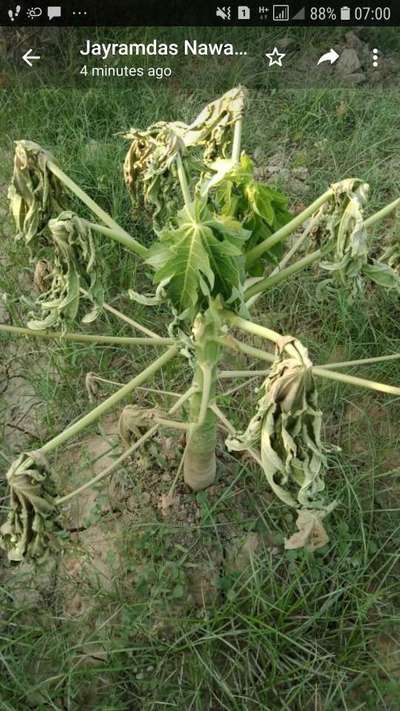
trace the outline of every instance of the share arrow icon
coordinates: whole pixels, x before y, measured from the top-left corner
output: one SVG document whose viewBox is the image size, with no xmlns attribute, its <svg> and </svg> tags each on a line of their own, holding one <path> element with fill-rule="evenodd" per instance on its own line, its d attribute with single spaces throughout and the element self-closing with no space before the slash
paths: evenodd
<svg viewBox="0 0 400 711">
<path fill-rule="evenodd" d="M 319 60 L 317 64 L 318 65 L 322 63 L 329 62 L 330 62 L 331 65 L 335 63 L 339 57 L 339 55 L 335 50 L 331 48 L 330 51 L 322 55 Z"/>
</svg>

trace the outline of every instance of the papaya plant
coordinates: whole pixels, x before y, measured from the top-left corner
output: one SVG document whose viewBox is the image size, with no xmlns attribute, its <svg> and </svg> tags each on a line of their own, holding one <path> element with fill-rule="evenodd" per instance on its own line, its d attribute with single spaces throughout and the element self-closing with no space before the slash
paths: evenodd
<svg viewBox="0 0 400 711">
<path fill-rule="evenodd" d="M 399 198 L 368 218 L 365 214 L 369 187 L 363 180 L 350 178 L 334 184 L 297 216 L 290 215 L 286 196 L 255 178 L 253 162 L 240 146 L 247 90 L 239 86 L 206 106 L 193 123 L 158 122 L 145 129 L 132 129 L 124 136 L 130 143 L 124 166 L 124 177 L 136 213 L 148 216 L 155 237 L 149 246 L 130 235 L 64 172 L 50 153 L 32 141 L 18 140 L 9 197 L 16 228 L 16 240 L 24 241 L 29 249 L 38 295 L 33 299 L 26 326 L 0 325 L 0 332 L 46 339 L 160 349 L 164 352 L 125 385 L 34 452 L 22 453 L 6 473 L 10 491 L 9 515 L 1 530 L 1 544 L 11 560 L 42 559 L 57 541 L 58 515 L 64 503 L 120 467 L 163 426 L 186 434 L 182 477 L 194 493 L 215 482 L 217 427 L 226 431 L 226 447 L 232 451 L 245 451 L 257 462 L 275 496 L 297 512 L 297 531 L 284 542 L 287 548 L 303 547 L 314 551 L 329 540 L 322 522 L 336 504 L 327 500 L 325 489 L 329 447 L 322 442 L 322 413 L 319 407 L 317 383 L 323 378 L 399 397 L 400 387 L 342 373 L 346 366 L 400 358 L 399 353 L 359 361 L 314 365 L 299 338 L 279 333 L 251 319 L 251 309 L 262 294 L 268 309 L 268 291 L 315 264 L 319 288 L 339 288 L 361 303 L 363 288 L 372 281 L 384 288 L 400 291 L 399 244 L 386 245 L 379 256 L 369 229 L 399 206 Z M 68 495 L 56 492 L 48 456 L 123 401 L 175 358 L 190 365 L 192 382 L 166 413 L 161 408 L 145 409 L 129 403 L 120 414 L 120 431 L 126 450 L 105 470 Z M 101 236 L 117 242 L 153 271 L 153 291 L 139 292 L 133 283 L 129 293 L 130 299 L 150 307 L 165 302 L 171 313 L 167 336 L 159 335 L 103 301 L 107 275 L 97 255 L 97 241 Z M 249 378 L 256 373 L 262 378 L 256 410 L 238 431 L 218 405 L 220 377 Z M 141 336 L 109 336 L 70 330 L 79 318 L 84 325 L 94 322 L 106 310 L 131 325 Z M 268 364 L 265 371 L 221 371 L 221 359 L 226 353 L 243 353 Z M 248 344 L 239 334 L 249 334 L 275 344 L 275 353 Z M 72 194 L 96 216 L 92 222 L 72 210 Z M 93 400 L 97 377 L 88 373 L 87 386 Z M 92 309 L 82 317 L 81 302 L 89 301 Z M 176 415 L 187 402 L 189 417 Z"/>
</svg>

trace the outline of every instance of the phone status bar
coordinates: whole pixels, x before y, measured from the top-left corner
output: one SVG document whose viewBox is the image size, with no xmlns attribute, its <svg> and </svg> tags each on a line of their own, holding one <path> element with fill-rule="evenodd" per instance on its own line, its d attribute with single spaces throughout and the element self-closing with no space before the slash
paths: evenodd
<svg viewBox="0 0 400 711">
<path fill-rule="evenodd" d="M 200 6 L 190 6 L 186 0 L 167 1 L 149 0 L 136 6 L 129 0 L 113 0 L 113 2 L 96 6 L 92 3 L 73 3 L 54 5 L 38 5 L 27 6 L 17 3 L 13 3 L 3 6 L 0 25 L 17 26 L 139 26 L 275 26 L 279 27 L 298 26 L 343 26 L 350 25 L 395 26 L 400 24 L 400 3 L 384 2 L 380 5 L 371 2 L 371 6 L 363 5 L 338 5 L 334 3 L 321 4 L 300 2 L 286 3 L 207 4 Z"/>
</svg>

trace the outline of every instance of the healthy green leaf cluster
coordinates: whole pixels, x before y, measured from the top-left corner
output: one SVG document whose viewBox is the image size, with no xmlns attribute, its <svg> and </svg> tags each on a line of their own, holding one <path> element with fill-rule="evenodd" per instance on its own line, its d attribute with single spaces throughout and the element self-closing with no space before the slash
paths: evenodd
<svg viewBox="0 0 400 711">
<path fill-rule="evenodd" d="M 126 182 L 137 200 L 141 197 L 144 204 L 152 207 L 154 225 L 158 238 L 151 247 L 147 262 L 154 270 L 154 279 L 157 289 L 155 296 L 139 294 L 133 290 L 129 292 L 131 297 L 141 303 L 152 305 L 168 298 L 178 318 L 191 321 L 198 311 L 207 309 L 211 300 L 218 297 L 238 310 L 244 309 L 243 287 L 248 276 L 262 273 L 265 261 L 261 259 L 251 271 L 246 270 L 246 252 L 287 222 L 290 218 L 285 197 L 277 191 L 255 179 L 253 162 L 243 154 L 239 161 L 226 157 L 231 148 L 235 122 L 241 119 L 244 107 L 245 91 L 240 87 L 227 93 L 207 106 L 190 126 L 180 123 L 156 123 L 146 131 L 131 131 L 129 135 L 132 141 L 125 163 Z M 186 183 L 181 185 L 185 206 L 178 210 L 176 202 L 182 203 L 182 195 L 175 190 L 178 181 Z M 279 247 L 265 256 L 266 260 L 274 259 L 279 253 Z M 177 160 L 182 161 L 183 176 L 177 167 Z"/>
<path fill-rule="evenodd" d="M 240 221 L 243 227 L 251 233 L 246 245 L 246 252 L 250 250 L 290 221 L 292 216 L 288 209 L 288 200 L 282 193 L 268 185 L 255 179 L 254 174 L 254 162 L 243 152 L 239 164 L 234 164 L 232 160 L 223 160 L 215 161 L 211 166 L 215 173 L 208 186 L 216 208 L 223 214 L 229 215 Z M 282 245 L 278 244 L 264 255 L 264 259 L 258 260 L 249 273 L 253 275 L 259 275 L 263 273 L 265 265 L 265 260 L 275 262 L 282 254 L 283 249 Z"/>
<path fill-rule="evenodd" d="M 176 226 L 166 228 L 159 233 L 159 239 L 151 248 L 147 261 L 155 270 L 154 282 L 163 286 L 180 317 L 192 320 L 198 311 L 206 308 L 211 298 L 219 295 L 228 301 L 235 295 L 240 298 L 244 281 L 244 270 L 243 247 L 250 234 L 239 222 L 229 216 L 211 214 L 205 201 L 198 198 L 191 205 L 180 210 L 176 218 Z"/>
</svg>

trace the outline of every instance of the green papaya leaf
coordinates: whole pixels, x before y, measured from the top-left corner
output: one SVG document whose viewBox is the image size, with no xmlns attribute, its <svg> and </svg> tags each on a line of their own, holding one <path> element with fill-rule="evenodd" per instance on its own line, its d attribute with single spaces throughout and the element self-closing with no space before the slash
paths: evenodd
<svg viewBox="0 0 400 711">
<path fill-rule="evenodd" d="M 375 260 L 373 260 L 363 266 L 363 274 L 375 283 L 384 288 L 390 290 L 394 289 L 400 292 L 400 277 L 395 270 L 388 265 L 382 262 Z"/>
<path fill-rule="evenodd" d="M 215 193 L 215 198 L 218 209 L 223 214 L 230 215 L 242 223 L 243 227 L 251 233 L 246 245 L 248 251 L 264 240 L 293 218 L 287 208 L 287 198 L 280 192 L 268 185 L 257 181 L 254 176 L 254 164 L 248 156 L 242 154 L 240 162 L 229 171 L 229 161 L 218 161 L 211 166 L 216 172 L 216 176 L 210 180 L 211 193 Z M 282 255 L 282 245 L 278 244 L 269 251 L 251 270 L 251 276 L 263 273 L 264 258 L 275 263 Z"/>
<path fill-rule="evenodd" d="M 208 297 L 220 295 L 228 300 L 235 286 L 238 290 L 243 280 L 243 270 L 244 260 L 242 254 L 243 245 L 250 234 L 236 221 L 227 215 L 221 218 L 211 214 L 203 201 L 197 200 L 192 206 L 183 208 L 178 214 L 176 227 L 162 230 L 159 234 L 159 242 L 152 246 L 147 262 L 156 269 L 155 282 L 165 284 L 166 293 L 179 313 L 186 311 L 193 315 L 205 297 L 207 302 Z"/>
</svg>

